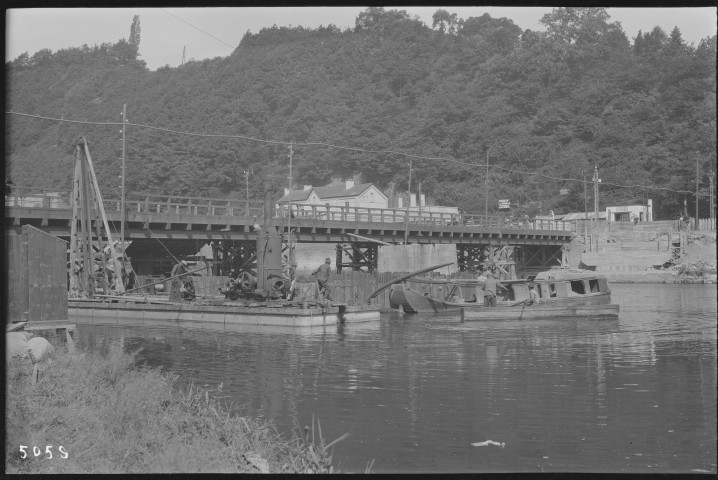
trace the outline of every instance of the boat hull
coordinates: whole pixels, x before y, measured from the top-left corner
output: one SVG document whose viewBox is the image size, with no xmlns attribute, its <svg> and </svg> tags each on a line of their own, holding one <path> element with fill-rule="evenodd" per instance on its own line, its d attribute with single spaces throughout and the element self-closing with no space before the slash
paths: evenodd
<svg viewBox="0 0 718 480">
<path fill-rule="evenodd" d="M 461 308 L 461 316 L 463 321 L 500 320 L 521 320 L 567 318 L 576 318 L 615 319 L 619 312 L 619 305 L 607 303 L 589 304 L 570 304 L 556 302 L 536 305 L 504 305 L 495 307 L 473 308 Z"/>
<path fill-rule="evenodd" d="M 213 325 L 219 325 L 229 329 L 240 326 L 313 327 L 349 323 L 366 322 L 380 320 L 380 310 L 372 306 L 332 306 L 325 308 L 315 306 L 307 308 L 295 307 L 274 308 L 267 306 L 211 305 L 200 305 L 189 303 L 172 305 L 164 304 L 117 303 L 99 302 L 84 302 L 69 300 L 68 305 L 68 315 L 76 324 L 108 324 L 149 326 L 180 325 L 188 327 L 202 328 Z"/>
<path fill-rule="evenodd" d="M 393 285 L 389 295 L 389 299 L 391 308 L 397 309 L 401 306 L 405 313 L 456 313 L 460 311 L 462 305 L 448 303 L 425 295 L 412 289 L 405 285 Z"/>
</svg>

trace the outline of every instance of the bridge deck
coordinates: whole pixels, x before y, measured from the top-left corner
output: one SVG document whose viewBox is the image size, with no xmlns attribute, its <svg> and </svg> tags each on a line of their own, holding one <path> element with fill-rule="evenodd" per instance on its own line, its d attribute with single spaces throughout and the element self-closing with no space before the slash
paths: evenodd
<svg viewBox="0 0 718 480">
<path fill-rule="evenodd" d="M 416 210 L 307 205 L 293 211 L 293 218 L 289 218 L 288 208 L 275 208 L 273 212 L 275 225 L 282 231 L 293 230 L 299 242 L 355 242 L 359 240 L 347 234 L 365 236 L 391 243 L 403 242 L 406 229 L 411 243 L 447 243 L 466 244 L 509 243 L 515 245 L 564 245 L 573 238 L 575 222 L 547 221 L 520 221 L 504 216 L 491 216 L 429 212 Z M 126 201 L 126 239 L 156 238 L 206 240 L 254 240 L 256 236 L 253 225 L 263 223 L 261 202 L 189 197 L 147 195 L 140 198 L 133 197 Z M 6 197 L 6 229 L 16 229 L 23 224 L 30 224 L 56 236 L 69 237 L 72 212 L 70 205 L 70 192 L 47 192 L 18 188 Z M 103 198 L 113 235 L 120 230 L 120 200 L 115 198 Z"/>
</svg>

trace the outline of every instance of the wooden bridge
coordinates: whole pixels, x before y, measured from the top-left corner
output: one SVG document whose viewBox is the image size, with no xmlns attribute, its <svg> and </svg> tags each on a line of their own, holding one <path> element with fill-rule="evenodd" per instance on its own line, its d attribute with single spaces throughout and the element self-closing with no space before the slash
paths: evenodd
<svg viewBox="0 0 718 480">
<path fill-rule="evenodd" d="M 539 267 L 555 265 L 562 248 L 573 239 L 575 222 L 547 221 L 519 221 L 506 216 L 440 213 L 428 211 L 321 205 L 293 208 L 291 216 L 287 207 L 273 209 L 275 224 L 281 232 L 293 231 L 297 242 L 351 243 L 356 248 L 367 248 L 371 245 L 351 235 L 367 237 L 389 243 L 403 243 L 406 236 L 409 243 L 453 243 L 464 257 L 474 258 L 478 248 L 506 246 L 523 247 L 524 261 Z M 145 195 L 128 195 L 125 204 L 126 210 L 125 239 L 133 241 L 134 256 L 157 254 L 159 248 L 168 248 L 180 254 L 196 253 L 205 242 L 247 242 L 256 240 L 255 225 L 263 223 L 262 201 L 173 196 L 149 194 Z M 69 239 L 72 214 L 70 191 L 52 191 L 14 186 L 6 195 L 5 230 L 19 230 L 22 225 L 31 225 L 58 237 Z M 115 197 L 102 196 L 113 236 L 119 240 L 121 216 L 121 200 Z M 156 239 L 162 239 L 162 247 L 158 247 Z"/>
</svg>

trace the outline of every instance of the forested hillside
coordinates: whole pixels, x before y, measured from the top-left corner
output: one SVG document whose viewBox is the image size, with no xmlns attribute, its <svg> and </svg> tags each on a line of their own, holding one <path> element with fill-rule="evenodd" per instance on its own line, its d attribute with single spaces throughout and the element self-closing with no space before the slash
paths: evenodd
<svg viewBox="0 0 718 480">
<path fill-rule="evenodd" d="M 490 165 L 489 211 L 495 211 L 499 197 L 520 204 L 515 213 L 583 211 L 584 184 L 575 180 L 591 179 L 596 164 L 602 181 L 600 207 L 653 200 L 657 218 L 673 218 L 686 197 L 692 203 L 696 184 L 695 164 L 699 159 L 703 192 L 708 193 L 708 176 L 716 161 L 716 36 L 688 46 L 677 28 L 667 33 L 657 27 L 629 41 L 619 24 L 612 21 L 604 9 L 558 8 L 542 19 L 546 32 L 525 31 L 509 19 L 485 16 L 462 19 L 438 9 L 431 27 L 397 9 L 369 8 L 357 17 L 355 29 L 341 30 L 331 25 L 315 29 L 274 27 L 246 34 L 231 56 L 149 71 L 142 60 L 139 29 L 117 43 L 24 55 L 6 64 L 7 111 L 87 122 L 121 122 L 122 105 L 127 103 L 127 191 L 244 198 L 244 172 L 251 167 L 250 190 L 257 196 L 263 177 L 271 177 L 278 193 L 288 183 L 288 146 L 228 136 L 297 143 L 293 148 L 293 185 L 317 184 L 361 174 L 361 180 L 406 191 L 410 158 L 389 151 L 431 158 L 413 158 L 412 184 L 442 205 L 458 205 L 461 210 L 483 212 L 487 152 Z M 117 189 L 121 161 L 121 126 L 62 122 L 6 113 L 6 172 L 17 185 L 70 188 L 75 139 L 86 136 L 104 189 Z M 301 143 L 322 143 L 353 148 L 347 149 Z M 707 212 L 707 194 L 700 207 Z"/>
</svg>

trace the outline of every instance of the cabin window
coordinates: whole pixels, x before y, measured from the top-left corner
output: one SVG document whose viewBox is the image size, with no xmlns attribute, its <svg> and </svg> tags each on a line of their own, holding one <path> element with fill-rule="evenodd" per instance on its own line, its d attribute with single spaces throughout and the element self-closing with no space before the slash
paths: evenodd
<svg viewBox="0 0 718 480">
<path fill-rule="evenodd" d="M 584 282 L 581 280 L 575 280 L 570 282 L 571 286 L 571 290 L 575 293 L 580 294 L 585 294 L 586 292 Z"/>
<path fill-rule="evenodd" d="M 593 280 L 589 280 L 589 284 L 590 290 L 593 293 L 599 293 L 600 291 L 599 283 L 597 279 L 591 279 Z"/>
</svg>

